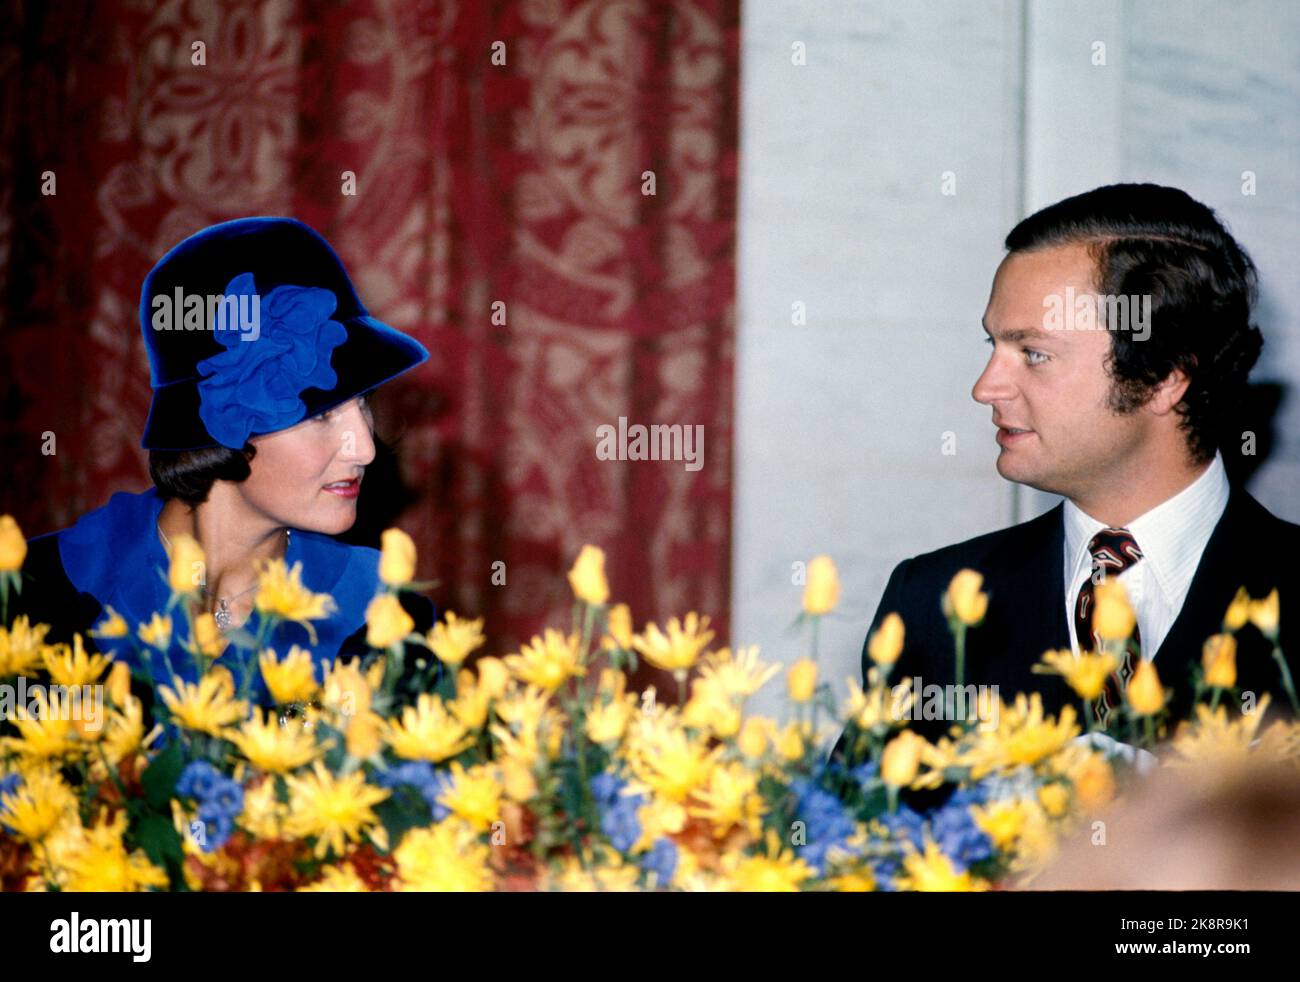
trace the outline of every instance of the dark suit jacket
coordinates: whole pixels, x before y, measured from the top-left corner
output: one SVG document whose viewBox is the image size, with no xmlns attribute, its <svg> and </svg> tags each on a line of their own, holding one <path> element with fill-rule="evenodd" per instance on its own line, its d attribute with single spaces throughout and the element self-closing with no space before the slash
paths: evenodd
<svg viewBox="0 0 1300 982">
<path fill-rule="evenodd" d="M 1056 715 L 1067 702 L 1079 710 L 1079 700 L 1059 676 L 1036 674 L 1030 670 L 1046 650 L 1070 648 L 1062 573 L 1064 542 L 1063 506 L 1059 505 L 1036 519 L 901 562 L 893 571 L 868 634 L 876 630 L 887 613 L 898 612 L 905 624 L 905 646 L 890 678 L 894 684 L 906 676 L 920 677 L 925 685 L 955 683 L 955 647 L 939 602 L 955 572 L 967 567 L 982 573 L 990 604 L 984 622 L 967 633 L 965 684 L 998 685 L 1000 697 L 1009 702 L 1017 692 L 1041 694 L 1045 711 Z M 1188 718 L 1194 693 L 1189 670 L 1200 661 L 1203 641 L 1219 630 L 1226 610 L 1240 586 L 1259 599 L 1276 586 L 1280 600 L 1280 638 L 1293 678 L 1300 682 L 1300 527 L 1276 518 L 1246 492 L 1234 486 L 1225 509 L 1206 546 L 1182 608 L 1155 656 L 1155 667 L 1166 689 L 1172 690 L 1171 720 Z M 1257 693 L 1272 692 L 1273 707 L 1283 711 L 1289 707 L 1271 646 L 1251 624 L 1238 632 L 1238 688 Z M 946 732 L 950 722 L 915 720 L 911 727 L 931 739 Z M 862 659 L 863 679 L 871 664 L 864 644 Z M 844 750 L 843 738 L 834 753 Z"/>
</svg>

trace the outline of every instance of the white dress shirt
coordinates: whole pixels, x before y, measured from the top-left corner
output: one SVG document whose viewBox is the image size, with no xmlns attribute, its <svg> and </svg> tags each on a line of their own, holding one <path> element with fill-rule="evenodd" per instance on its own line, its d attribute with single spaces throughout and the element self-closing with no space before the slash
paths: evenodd
<svg viewBox="0 0 1300 982">
<path fill-rule="evenodd" d="M 1118 576 L 1136 613 L 1144 659 L 1152 661 L 1183 606 L 1205 547 L 1226 506 L 1230 487 L 1219 453 L 1201 475 L 1186 488 L 1126 525 L 1144 556 Z M 1066 615 L 1072 649 L 1078 654 L 1079 646 L 1073 613 L 1082 584 L 1092 573 L 1092 559 L 1088 546 L 1093 536 L 1106 527 L 1067 499 L 1064 503 L 1064 563 Z"/>
</svg>

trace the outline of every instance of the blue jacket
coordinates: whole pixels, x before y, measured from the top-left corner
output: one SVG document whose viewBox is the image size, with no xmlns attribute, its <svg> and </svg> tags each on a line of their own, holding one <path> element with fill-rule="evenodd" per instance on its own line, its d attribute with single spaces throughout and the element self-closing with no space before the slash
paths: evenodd
<svg viewBox="0 0 1300 982">
<path fill-rule="evenodd" d="M 156 612 L 165 613 L 170 595 L 167 579 L 169 560 L 155 529 L 164 501 L 153 487 L 141 493 L 116 492 L 104 506 L 82 516 L 73 526 L 30 539 L 18 612 L 52 626 L 46 641 L 69 641 L 79 631 L 90 647 L 128 662 L 135 669 L 144 669 L 134 651 L 145 646 L 122 639 L 89 638 L 88 631 L 107 615 L 109 605 L 125 619 L 132 632 Z M 313 652 L 320 670 L 341 655 L 361 655 L 369 650 L 365 643 L 365 609 L 379 588 L 379 550 L 345 544 L 323 534 L 294 529 L 285 556 L 289 569 L 301 561 L 301 582 L 312 591 L 331 594 L 338 609 L 329 618 L 311 622 L 318 640 L 313 644 L 304 626 L 282 622 L 266 643 L 282 656 L 295 644 Z M 173 609 L 172 643 L 168 652 L 149 650 L 152 663 L 146 667 L 158 683 L 170 679 L 168 659 L 177 674 L 192 681 L 195 673 L 191 657 L 179 643 L 189 635 L 183 612 Z M 435 616 L 432 603 L 420 595 L 403 593 L 401 599 L 420 632 L 429 629 Z M 261 615 L 255 610 L 243 627 L 256 635 Z M 238 682 L 243 664 L 229 665 Z"/>
</svg>

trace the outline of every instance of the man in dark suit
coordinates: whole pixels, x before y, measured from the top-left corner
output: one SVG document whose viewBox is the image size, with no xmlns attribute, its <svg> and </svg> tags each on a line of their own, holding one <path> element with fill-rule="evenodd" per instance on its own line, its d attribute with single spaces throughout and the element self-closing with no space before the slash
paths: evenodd
<svg viewBox="0 0 1300 982">
<path fill-rule="evenodd" d="M 1093 651 L 1094 586 L 1110 574 L 1123 584 L 1136 617 L 1133 642 L 1170 692 L 1169 720 L 1187 718 L 1194 698 L 1193 668 L 1200 665 L 1204 640 L 1217 632 L 1239 587 L 1257 599 L 1278 590 L 1280 642 L 1293 678 L 1300 676 L 1300 527 L 1277 518 L 1226 477 L 1222 455 L 1251 452 L 1252 434 L 1222 432 L 1263 343 L 1250 318 L 1257 278 L 1250 259 L 1208 208 L 1178 190 L 1150 185 L 1114 185 L 1061 201 L 1022 221 L 1006 238 L 1007 254 L 996 273 L 983 325 L 993 352 L 971 395 L 992 410 L 1003 478 L 1063 496 L 1066 501 L 1031 521 L 903 561 L 893 570 L 867 639 L 892 611 L 902 616 L 906 640 L 890 681 L 910 676 L 944 687 L 955 682 L 955 645 L 939 601 L 953 576 L 965 567 L 982 573 L 989 604 L 984 620 L 967 633 L 964 683 L 997 687 L 1004 701 L 1021 692 L 1039 693 L 1049 714 L 1080 702 L 1061 677 L 1031 671 L 1047 650 Z M 1276 708 L 1291 711 L 1271 638 L 1249 623 L 1237 633 L 1237 690 L 1228 701 L 1247 712 L 1266 691 Z M 952 726 L 950 720 L 917 720 L 912 727 L 932 739 Z M 1122 690 L 1137 664 L 1130 662 L 1111 684 Z M 863 679 L 872 663 L 864 646 Z"/>
</svg>

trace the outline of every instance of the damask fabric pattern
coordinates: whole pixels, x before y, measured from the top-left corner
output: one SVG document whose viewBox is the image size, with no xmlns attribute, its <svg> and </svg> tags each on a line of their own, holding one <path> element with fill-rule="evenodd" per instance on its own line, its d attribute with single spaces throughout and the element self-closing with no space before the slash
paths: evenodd
<svg viewBox="0 0 1300 982">
<path fill-rule="evenodd" d="M 117 490 L 147 487 L 147 463 L 137 444 L 148 406 L 148 373 L 135 312 L 141 278 L 167 247 L 207 224 L 251 213 L 296 215 L 322 231 L 338 249 L 372 312 L 423 341 L 431 362 L 381 391 L 380 412 L 400 428 L 401 475 L 413 501 L 396 520 L 416 535 L 424 578 L 438 578 L 440 606 L 486 616 L 498 646 L 517 643 L 547 623 L 567 624 L 571 602 L 563 573 L 584 541 L 605 547 L 614 592 L 643 619 L 705 609 L 724 632 L 729 580 L 738 48 L 738 0 L 524 0 L 508 3 L 461 0 L 332 4 L 120 1 L 6 6 L 1 34 L 0 273 L 2 444 L 8 473 L 0 505 L 33 534 L 68 524 Z M 704 463 L 597 460 L 597 427 L 628 422 L 704 426 Z"/>
</svg>

